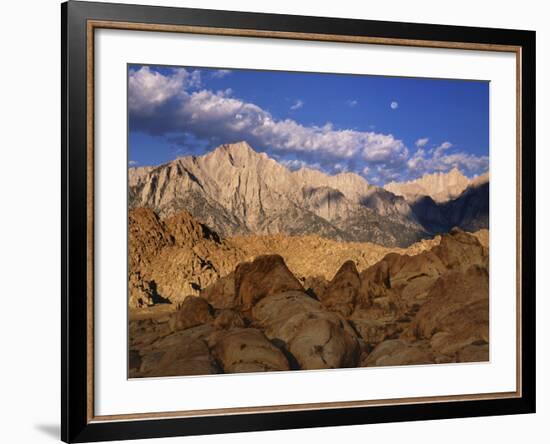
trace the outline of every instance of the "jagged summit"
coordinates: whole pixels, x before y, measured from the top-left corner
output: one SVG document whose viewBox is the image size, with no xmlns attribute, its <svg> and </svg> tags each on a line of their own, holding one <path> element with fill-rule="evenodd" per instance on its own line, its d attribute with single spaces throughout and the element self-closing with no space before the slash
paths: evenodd
<svg viewBox="0 0 550 444">
<path fill-rule="evenodd" d="M 236 143 L 223 144 L 219 146 L 210 153 L 214 156 L 219 156 L 228 155 L 238 157 L 248 157 L 261 154 L 256 151 L 245 141 L 234 142 Z"/>
<path fill-rule="evenodd" d="M 410 201 L 414 201 L 423 196 L 428 196 L 437 202 L 446 202 L 459 196 L 470 184 L 470 180 L 457 168 L 453 167 L 449 172 L 439 172 L 431 174 L 427 174 L 417 179 L 405 182 L 390 182 L 384 186 L 385 189 L 397 195 L 403 196 Z"/>
<path fill-rule="evenodd" d="M 481 174 L 471 179 L 470 184 L 470 186 L 475 187 L 480 186 L 489 182 L 490 178 L 489 171 L 485 173 Z"/>
<path fill-rule="evenodd" d="M 405 246 L 430 236 L 430 229 L 423 225 L 410 203 L 398 193 L 371 185 L 360 175 L 348 172 L 332 175 L 308 168 L 292 171 L 266 154 L 257 152 L 245 141 L 220 146 L 205 155 L 181 157 L 171 162 L 152 168 L 129 168 L 129 202 L 131 208 L 146 207 L 155 210 L 163 219 L 185 209 L 194 217 L 224 236 L 255 234 L 275 234 L 306 235 L 313 234 L 341 241 L 371 242 L 389 246 Z M 446 190 L 445 184 L 455 185 L 456 190 L 463 190 L 460 173 L 452 172 L 445 176 L 440 175 L 432 179 L 441 190 Z M 457 210 L 458 216 L 437 223 L 438 233 L 460 223 L 461 211 Z"/>
</svg>

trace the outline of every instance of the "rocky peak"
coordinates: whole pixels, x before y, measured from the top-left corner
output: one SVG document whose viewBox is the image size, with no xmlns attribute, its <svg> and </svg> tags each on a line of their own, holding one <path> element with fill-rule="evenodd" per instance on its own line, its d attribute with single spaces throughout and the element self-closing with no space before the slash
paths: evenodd
<svg viewBox="0 0 550 444">
<path fill-rule="evenodd" d="M 415 201 L 424 196 L 429 196 L 436 202 L 446 202 L 459 196 L 469 185 L 470 181 L 457 167 L 453 167 L 449 172 L 439 172 L 431 174 L 427 174 L 417 179 L 401 183 L 395 182 L 390 182 L 383 187 L 387 190 L 397 195 L 402 196 L 411 201 Z"/>
<path fill-rule="evenodd" d="M 477 176 L 473 178 L 470 182 L 470 186 L 473 187 L 477 187 L 489 182 L 490 178 L 489 175 L 489 171 L 485 173 Z"/>
<path fill-rule="evenodd" d="M 195 220 L 190 213 L 184 210 L 181 210 L 165 220 L 165 224 L 169 232 L 177 245 L 193 245 L 203 240 L 210 240 L 219 244 L 222 242 L 218 234 L 205 225 Z"/>
<path fill-rule="evenodd" d="M 309 187 L 321 188 L 324 187 L 336 189 L 349 199 L 355 202 L 359 202 L 370 190 L 371 188 L 365 179 L 357 174 L 348 172 L 341 173 L 333 176 L 328 175 L 320 171 L 304 167 L 292 173 L 295 179 L 301 184 L 305 184 Z"/>
<path fill-rule="evenodd" d="M 256 151 L 252 149 L 248 143 L 244 141 L 234 143 L 221 145 L 212 152 L 216 156 L 228 156 L 234 159 L 239 160 L 245 160 L 253 156 L 260 155 Z"/>
</svg>

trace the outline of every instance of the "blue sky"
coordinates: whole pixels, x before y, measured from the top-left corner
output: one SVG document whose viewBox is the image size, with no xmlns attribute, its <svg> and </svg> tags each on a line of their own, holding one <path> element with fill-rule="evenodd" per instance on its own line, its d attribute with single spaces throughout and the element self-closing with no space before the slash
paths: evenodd
<svg viewBox="0 0 550 444">
<path fill-rule="evenodd" d="M 245 140 L 257 151 L 264 152 L 290 168 L 310 167 L 332 174 L 349 171 L 361 174 L 370 182 L 380 185 L 393 180 L 399 181 L 410 180 L 425 174 L 457 168 L 471 178 L 488 170 L 489 140 L 489 82 L 473 81 L 286 72 L 130 65 L 128 71 L 129 149 L 129 162 L 131 166 L 157 165 L 182 156 L 204 154 L 220 144 Z"/>
</svg>

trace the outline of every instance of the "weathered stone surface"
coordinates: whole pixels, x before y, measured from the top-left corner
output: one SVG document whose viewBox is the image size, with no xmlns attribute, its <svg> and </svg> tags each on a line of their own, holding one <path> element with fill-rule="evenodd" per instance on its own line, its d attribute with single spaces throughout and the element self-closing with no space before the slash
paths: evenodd
<svg viewBox="0 0 550 444">
<path fill-rule="evenodd" d="M 224 372 L 229 373 L 258 372 L 267 371 L 281 371 L 290 369 L 288 361 L 284 354 L 266 338 L 262 332 L 256 329 L 250 328 L 244 329 L 234 329 L 224 334 L 219 335 L 213 348 L 213 352 L 215 356 L 221 364 Z"/>
<path fill-rule="evenodd" d="M 154 295 L 149 282 L 142 280 L 138 273 L 133 273 L 129 275 L 128 289 L 128 293 L 129 297 L 128 304 L 130 308 L 140 308 L 154 305 Z"/>
<path fill-rule="evenodd" d="M 358 360 L 359 346 L 355 332 L 339 314 L 328 311 L 321 303 L 302 292 L 296 291 L 291 291 L 268 296 L 261 300 L 252 310 L 253 324 L 264 331 L 268 338 L 282 341 L 286 350 L 293 356 L 302 369 L 338 368 L 355 366 Z"/>
<path fill-rule="evenodd" d="M 135 345 L 135 352 L 139 352 L 140 368 L 131 372 L 132 377 L 153 377 L 194 375 L 220 373 L 215 361 L 211 355 L 207 343 L 207 338 L 215 331 L 211 324 L 204 324 L 165 335 L 152 342 Z"/>
<path fill-rule="evenodd" d="M 220 373 L 205 341 L 199 340 L 182 341 L 178 346 L 172 348 L 165 352 L 160 359 L 157 366 L 150 370 L 146 376 L 153 376 L 157 377 L 166 376 L 199 375 L 203 375 Z"/>
<path fill-rule="evenodd" d="M 487 267 L 488 263 L 487 249 L 483 247 L 477 237 L 471 234 L 465 232 L 457 228 L 453 228 L 449 234 L 442 236 L 440 244 L 436 246 L 432 249 L 433 253 L 440 258 L 441 262 L 449 269 L 456 271 L 465 271 L 473 265 L 477 265 Z"/>
<path fill-rule="evenodd" d="M 130 301 L 132 308 L 152 305 L 166 300 L 177 306 L 187 294 L 198 295 L 200 291 L 234 269 L 236 264 L 246 258 L 237 246 L 230 245 L 204 224 L 196 220 L 184 209 L 163 220 L 150 208 L 133 208 L 129 213 L 128 253 L 129 263 L 129 282 L 133 280 L 132 276 L 139 276 L 138 283 L 152 282 L 156 285 L 154 291 L 161 299 L 146 298 L 142 291 L 148 292 L 142 285 L 134 285 L 130 287 Z M 131 294 L 134 287 L 135 296 Z"/>
<path fill-rule="evenodd" d="M 426 175 L 421 178 L 411 182 L 386 184 L 384 188 L 404 197 L 411 207 L 418 220 L 427 231 L 436 232 L 447 232 L 455 225 L 471 231 L 488 228 L 489 222 L 489 172 L 469 180 L 454 168 L 448 173 L 436 173 L 432 175 Z"/>
<path fill-rule="evenodd" d="M 326 289 L 328 285 L 328 281 L 324 277 L 320 276 L 314 276 L 312 277 L 306 277 L 304 280 L 303 286 L 307 293 L 311 296 L 319 300 L 321 300 Z"/>
<path fill-rule="evenodd" d="M 330 310 L 335 311 L 346 317 L 350 316 L 354 309 L 361 284 L 358 272 L 354 262 L 350 261 L 346 261 L 338 271 L 334 277 L 330 282 L 320 298 L 321 303 Z"/>
<path fill-rule="evenodd" d="M 248 259 L 268 254 L 278 254 L 284 257 L 289 270 L 304 283 L 305 289 L 312 288 L 308 293 L 319 297 L 328 282 L 346 260 L 353 260 L 361 270 L 375 263 L 391 251 L 417 253 L 438 244 L 439 240 L 424 240 L 412 245 L 406 249 L 390 248 L 370 243 L 354 243 L 340 242 L 315 235 L 293 236 L 278 234 L 261 236 L 257 235 L 238 236 L 230 239 L 223 239 L 206 225 L 193 217 L 185 209 L 173 214 L 166 219 L 161 219 L 151 208 L 133 208 L 129 213 L 129 308 L 140 309 L 167 302 L 177 306 L 188 295 L 202 295 L 216 308 L 232 308 L 236 307 L 234 275 L 233 271 L 238 264 Z"/>
<path fill-rule="evenodd" d="M 169 332 L 156 338 L 157 340 L 148 344 L 144 344 L 139 347 L 136 347 L 142 355 L 152 351 L 160 351 L 165 352 L 170 349 L 177 346 L 182 343 L 200 339 L 201 340 L 207 341 L 210 335 L 214 333 L 216 330 L 211 323 L 208 323 L 189 328 L 184 330 L 180 330 L 175 332 Z"/>
<path fill-rule="evenodd" d="M 182 330 L 209 322 L 213 320 L 212 309 L 208 302 L 203 298 L 195 296 L 188 296 L 178 308 L 178 309 L 173 315 L 170 320 L 170 326 L 173 332 L 174 331 Z"/>
<path fill-rule="evenodd" d="M 227 309 L 223 309 L 216 312 L 215 319 L 213 325 L 219 329 L 226 329 L 241 328 L 245 327 L 245 323 L 243 319 L 239 313 L 233 310 Z"/>
<path fill-rule="evenodd" d="M 138 271 L 139 267 L 150 263 L 151 259 L 163 248 L 173 244 L 173 241 L 167 232 L 165 226 L 156 213 L 152 210 L 148 208 L 137 208 L 129 212 L 128 227 L 128 246 L 129 268 L 132 271 Z"/>
<path fill-rule="evenodd" d="M 140 349 L 148 346 L 156 341 L 161 337 L 168 335 L 171 331 L 168 322 L 161 322 L 151 319 L 143 319 L 145 320 L 131 321 L 129 324 L 129 344 L 131 348 Z"/>
<path fill-rule="evenodd" d="M 456 168 L 454 168 L 446 173 L 439 172 L 425 175 L 418 179 L 412 181 L 399 183 L 391 182 L 384 186 L 385 189 L 397 195 L 403 196 L 410 200 L 415 200 L 422 196 L 430 196 L 435 202 L 444 202 L 457 197 L 465 190 L 471 181 Z"/>
<path fill-rule="evenodd" d="M 487 229 L 481 229 L 477 231 L 470 234 L 474 235 L 477 238 L 481 245 L 486 249 L 487 249 L 485 254 L 488 255 L 489 241 L 489 230 Z"/>
<path fill-rule="evenodd" d="M 235 270 L 235 291 L 242 311 L 248 311 L 260 300 L 270 295 L 293 290 L 304 290 L 300 283 L 289 270 L 281 256 L 277 255 L 265 255 L 258 257 L 251 262 L 240 263 Z"/>
<path fill-rule="evenodd" d="M 477 345 L 471 344 L 458 351 L 457 356 L 457 362 L 482 362 L 489 361 L 489 344 L 483 344 Z"/>
<path fill-rule="evenodd" d="M 224 240 L 183 211 L 163 221 L 145 210 L 134 217 L 134 226 L 143 218 L 144 227 L 134 227 L 133 252 L 138 269 L 129 273 L 130 314 L 129 335 L 129 377 L 163 376 L 298 369 L 340 368 L 361 365 L 398 365 L 452 362 L 480 362 L 488 359 L 488 233 L 470 234 L 457 229 L 404 250 L 361 244 L 347 244 L 312 236 L 292 238 L 284 235 L 250 236 Z M 264 250 L 283 254 L 257 255 Z M 153 230 L 151 239 L 147 239 L 147 229 Z M 288 265 L 282 256 L 290 258 Z M 169 302 L 162 297 L 169 294 Z"/>
<path fill-rule="evenodd" d="M 204 289 L 200 292 L 200 296 L 207 300 L 214 308 L 219 309 L 235 308 L 238 304 L 236 299 L 235 288 L 234 272 L 232 272 L 227 275 L 219 279 L 214 283 Z"/>
<path fill-rule="evenodd" d="M 374 299 L 384 297 L 390 297 L 396 300 L 396 293 L 402 302 L 409 306 L 424 302 L 430 290 L 439 277 L 451 271 L 463 271 L 473 265 L 488 266 L 488 249 L 482 246 L 476 236 L 464 232 L 458 229 L 453 229 L 451 233 L 441 236 L 439 244 L 430 249 L 414 255 L 390 253 L 379 262 L 361 273 L 361 288 L 359 292 L 358 302 L 359 308 L 368 308 Z"/>
<path fill-rule="evenodd" d="M 451 355 L 468 345 L 476 343 L 489 343 L 489 303 L 488 274 L 486 269 L 475 264 L 464 272 L 458 272 L 448 273 L 440 278 L 429 292 L 426 303 L 420 309 L 414 320 L 402 337 L 409 339 L 429 339 L 433 349 L 443 354 Z"/>
<path fill-rule="evenodd" d="M 360 365 L 364 367 L 371 366 L 415 365 L 413 364 L 427 364 L 434 363 L 435 359 L 433 353 L 427 344 L 409 344 L 403 341 L 397 339 L 395 340 L 387 340 L 379 344 L 366 358 Z"/>
<path fill-rule="evenodd" d="M 144 280 L 139 272 L 131 273 L 130 272 L 128 285 L 129 303 L 129 308 L 139 308 L 150 307 L 157 304 L 166 303 L 170 303 L 170 301 L 160 296 L 157 291 L 157 286 L 155 281 Z"/>
<path fill-rule="evenodd" d="M 140 353 L 136 350 L 129 349 L 128 364 L 128 370 L 130 377 L 133 377 L 137 376 L 142 363 L 142 359 Z"/>
<path fill-rule="evenodd" d="M 380 261 L 364 270 L 360 275 L 361 284 L 357 300 L 357 309 L 367 309 L 372 306 L 375 299 L 384 298 L 396 298 L 395 290 L 392 286 L 392 277 L 402 266 L 409 256 L 390 253 L 382 258 Z"/>
<path fill-rule="evenodd" d="M 434 249 L 418 255 L 401 259 L 401 263 L 398 269 L 394 269 L 390 279 L 390 284 L 392 288 L 400 290 L 402 295 L 411 301 L 425 298 L 427 290 L 435 281 L 439 276 L 447 271 L 446 266 L 434 252 L 435 246 Z"/>
<path fill-rule="evenodd" d="M 386 339 L 393 336 L 397 333 L 399 328 L 396 323 L 390 323 L 374 319 L 362 318 L 361 317 L 355 318 L 350 318 L 350 322 L 359 335 L 365 342 L 371 346 L 375 346 Z"/>
</svg>

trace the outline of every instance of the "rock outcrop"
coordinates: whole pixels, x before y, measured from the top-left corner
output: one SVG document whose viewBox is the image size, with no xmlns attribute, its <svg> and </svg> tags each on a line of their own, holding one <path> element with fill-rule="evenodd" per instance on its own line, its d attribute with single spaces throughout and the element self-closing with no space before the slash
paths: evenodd
<svg viewBox="0 0 550 444">
<path fill-rule="evenodd" d="M 131 263 L 138 269 L 130 271 L 129 373 L 131 377 L 149 377 L 267 371 L 278 371 L 485 361 L 489 359 L 489 236 L 486 230 L 472 234 L 456 229 L 406 250 L 373 248 L 378 259 L 371 263 L 367 252 L 357 260 L 345 260 L 335 265 L 345 250 L 305 250 L 305 240 L 298 237 L 297 242 L 266 240 L 260 245 L 273 245 L 281 254 L 248 255 L 245 242 L 235 245 L 194 220 L 187 212 L 162 220 L 148 209 L 134 214 L 131 251 L 136 255 Z M 203 280 L 195 294 L 189 294 L 171 271 L 179 268 L 180 276 L 212 276 L 212 281 Z M 184 288 L 177 296 L 164 299 L 159 289 L 176 288 Z M 299 253 L 311 264 L 317 256 L 317 267 L 300 266 Z M 362 244 L 351 244 L 348 251 L 360 251 Z M 323 266 L 331 263 L 331 275 Z M 296 275 L 292 267 L 305 273 Z M 285 252 L 290 258 L 288 267 Z"/>
<path fill-rule="evenodd" d="M 293 290 L 302 291 L 303 287 L 290 271 L 286 265 L 282 257 L 278 255 L 266 255 L 258 257 L 251 262 L 240 263 L 235 270 L 235 292 L 241 311 L 246 312 L 252 309 L 255 304 L 262 299 L 270 295 Z"/>
<path fill-rule="evenodd" d="M 267 339 L 261 331 L 253 328 L 245 328 L 241 329 L 234 329 L 222 335 L 217 341 L 213 349 L 213 353 L 220 363 L 224 372 L 229 373 L 258 372 L 261 371 L 282 371 L 290 369 L 288 361 L 283 353 Z"/>
<path fill-rule="evenodd" d="M 167 321 L 162 321 L 137 321 L 130 324 L 130 349 L 134 359 L 139 365 L 129 369 L 130 377 L 150 377 L 215 374 L 220 372 L 218 365 L 211 353 L 206 339 L 216 330 L 209 324 L 204 324 L 175 332 L 171 333 Z"/>
<path fill-rule="evenodd" d="M 385 185 L 385 189 L 404 198 L 409 204 L 415 217 L 425 230 L 432 233 L 445 233 L 455 226 L 470 231 L 474 231 L 489 228 L 489 172 L 485 173 L 470 180 L 461 174 L 456 168 L 447 173 L 437 173 L 425 176 L 414 181 L 402 183 L 390 183 Z"/>
<path fill-rule="evenodd" d="M 423 196 L 428 196 L 438 203 L 446 202 L 456 198 L 469 186 L 470 180 L 460 172 L 456 167 L 445 173 L 441 173 L 427 174 L 416 180 L 401 183 L 391 182 L 385 185 L 384 189 L 391 192 L 396 195 L 405 197 L 409 201 L 414 201 Z"/>
<path fill-rule="evenodd" d="M 170 326 L 172 331 L 184 330 L 188 328 L 207 323 L 213 320 L 212 308 L 204 298 L 194 296 L 190 296 L 185 298 L 170 320 Z"/>
<path fill-rule="evenodd" d="M 351 315 L 357 302 L 359 292 L 361 285 L 361 281 L 355 264 L 351 261 L 347 261 L 341 267 L 320 297 L 322 304 L 332 311 L 336 311 L 346 318 Z"/>
<path fill-rule="evenodd" d="M 464 271 L 451 272 L 440 277 L 430 290 L 425 303 L 418 312 L 416 317 L 403 335 L 404 338 L 413 339 L 426 339 L 430 341 L 431 347 L 439 353 L 451 356 L 467 346 L 474 345 L 487 345 L 489 341 L 489 294 L 487 269 L 478 265 L 473 265 Z"/>
<path fill-rule="evenodd" d="M 398 339 L 384 341 L 380 344 L 360 363 L 362 367 L 374 366 L 416 365 L 423 364 L 430 364 L 435 362 L 434 356 L 428 344 L 424 343 L 419 343 L 412 345 Z"/>
<path fill-rule="evenodd" d="M 300 291 L 288 291 L 268 296 L 263 299 L 252 310 L 253 324 L 265 332 L 266 336 L 274 341 L 280 341 L 281 346 L 291 354 L 301 369 L 311 369 L 352 367 L 356 365 L 359 350 L 356 335 L 345 319 L 337 314 L 329 311 L 319 302 Z"/>
<path fill-rule="evenodd" d="M 138 208 L 129 212 L 128 252 L 129 262 L 129 281 L 137 284 L 130 284 L 130 296 L 133 307 L 147 306 L 158 301 L 166 301 L 175 304 L 182 302 L 187 295 L 198 295 L 202 289 L 208 286 L 233 270 L 236 264 L 245 259 L 244 253 L 237 247 L 227 243 L 205 225 L 197 221 L 187 211 L 182 211 L 162 221 L 152 209 Z"/>
<path fill-rule="evenodd" d="M 129 304 L 132 309 L 154 306 L 163 303 L 180 304 L 187 295 L 201 295 L 215 308 L 233 308 L 239 303 L 235 291 L 234 270 L 239 264 L 265 254 L 277 254 L 284 257 L 291 273 L 304 285 L 307 277 L 319 276 L 317 283 L 328 282 L 346 260 L 353 260 L 361 270 L 376 262 L 390 251 L 416 253 L 439 243 L 439 238 L 422 241 L 405 249 L 384 247 L 367 243 L 344 243 L 315 236 L 293 237 L 282 235 L 258 236 L 240 236 L 223 240 L 219 235 L 184 211 L 162 220 L 152 209 L 139 208 L 129 211 Z"/>
</svg>

